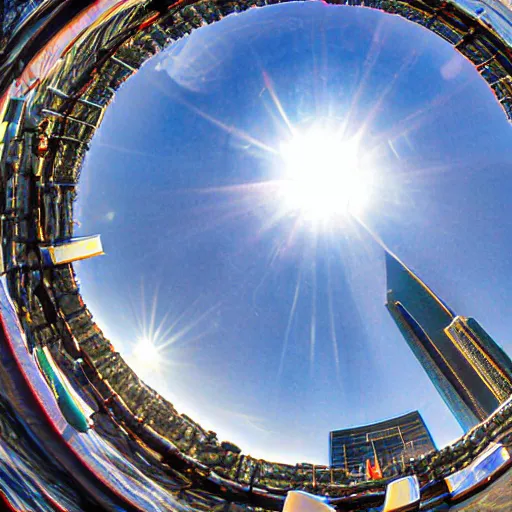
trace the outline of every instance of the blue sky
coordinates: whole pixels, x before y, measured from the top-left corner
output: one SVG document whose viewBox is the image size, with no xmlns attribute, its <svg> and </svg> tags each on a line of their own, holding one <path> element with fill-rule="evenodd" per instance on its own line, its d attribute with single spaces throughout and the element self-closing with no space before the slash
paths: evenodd
<svg viewBox="0 0 512 512">
<path fill-rule="evenodd" d="M 275 151 L 290 136 L 272 95 L 278 98 L 290 122 L 299 129 L 319 119 L 346 125 L 346 136 L 362 132 L 361 150 L 372 162 L 372 183 L 367 207 L 361 218 L 459 314 L 475 317 L 508 351 L 512 351 L 509 312 L 512 299 L 510 266 L 512 165 L 510 149 L 511 128 L 492 93 L 471 64 L 435 35 L 400 18 L 364 9 L 311 3 L 274 6 L 243 13 L 198 31 L 146 64 L 117 94 L 93 142 L 85 164 L 76 207 L 79 234 L 101 233 L 106 255 L 77 265 L 84 297 L 105 333 L 148 382 L 171 399 L 181 410 L 257 457 L 292 462 L 328 463 L 328 431 L 380 420 L 418 408 L 440 447 L 462 433 L 411 352 L 384 307 L 386 293 L 384 259 L 381 248 L 356 224 L 344 219 L 316 230 L 306 221 L 297 226 L 291 215 L 271 224 L 279 204 L 260 183 L 279 177 L 283 163 Z M 157 362 L 138 343 L 151 330 L 158 350 Z"/>
</svg>

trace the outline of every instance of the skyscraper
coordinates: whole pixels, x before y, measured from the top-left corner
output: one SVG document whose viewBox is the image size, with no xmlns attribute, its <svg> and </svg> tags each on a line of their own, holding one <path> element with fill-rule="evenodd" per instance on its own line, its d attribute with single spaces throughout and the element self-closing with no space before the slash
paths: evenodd
<svg viewBox="0 0 512 512">
<path fill-rule="evenodd" d="M 457 316 L 445 330 L 446 333 L 461 352 L 467 359 L 479 375 L 481 379 L 492 392 L 497 400 L 501 403 L 508 399 L 512 393 L 512 367 L 510 359 L 505 353 L 490 337 L 475 319 Z"/>
<path fill-rule="evenodd" d="M 395 257 L 386 252 L 387 289 L 388 287 L 386 306 L 413 352 L 462 428 L 466 431 L 487 417 L 506 399 L 512 388 L 512 361 L 474 319 L 459 317 L 422 281 L 414 273 Z"/>
</svg>

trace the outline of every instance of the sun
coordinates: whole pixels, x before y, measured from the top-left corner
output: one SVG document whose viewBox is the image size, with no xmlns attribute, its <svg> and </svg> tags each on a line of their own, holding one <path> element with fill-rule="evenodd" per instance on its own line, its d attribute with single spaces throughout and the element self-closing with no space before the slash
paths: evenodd
<svg viewBox="0 0 512 512">
<path fill-rule="evenodd" d="M 141 338 L 133 348 L 130 358 L 132 364 L 138 373 L 145 374 L 159 370 L 162 360 L 162 355 L 153 340 L 148 338 Z"/>
<path fill-rule="evenodd" d="M 351 213 L 360 213 L 369 200 L 371 186 L 368 173 L 363 168 L 361 150 L 358 138 L 344 139 L 337 133 L 326 128 L 314 126 L 307 131 L 295 133 L 293 137 L 280 146 L 280 155 L 284 165 L 283 174 L 283 206 L 287 211 L 296 213 L 306 219 L 315 222 L 327 221 Z"/>
</svg>

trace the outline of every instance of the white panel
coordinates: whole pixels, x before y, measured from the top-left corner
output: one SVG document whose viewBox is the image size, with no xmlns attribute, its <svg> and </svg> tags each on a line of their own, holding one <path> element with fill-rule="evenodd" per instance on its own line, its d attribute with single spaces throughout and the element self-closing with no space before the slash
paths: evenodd
<svg viewBox="0 0 512 512">
<path fill-rule="evenodd" d="M 289 491 L 284 505 L 283 512 L 331 512 L 336 510 L 323 502 L 322 498 L 299 491 Z"/>
<path fill-rule="evenodd" d="M 408 511 L 417 510 L 420 502 L 420 493 L 418 480 L 416 476 L 410 476 L 398 479 L 388 484 L 386 491 L 386 495 L 383 512 Z"/>
<path fill-rule="evenodd" d="M 68 242 L 53 246 L 41 247 L 40 249 L 47 265 L 56 265 L 68 263 L 104 254 L 100 237 L 101 236 L 97 235 L 95 236 L 73 239 Z"/>
</svg>

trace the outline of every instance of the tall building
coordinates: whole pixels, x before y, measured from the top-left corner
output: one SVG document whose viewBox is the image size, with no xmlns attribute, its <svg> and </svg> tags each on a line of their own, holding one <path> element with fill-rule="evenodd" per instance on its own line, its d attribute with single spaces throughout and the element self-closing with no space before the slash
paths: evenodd
<svg viewBox="0 0 512 512">
<path fill-rule="evenodd" d="M 386 252 L 387 285 L 388 289 L 386 306 L 413 352 L 427 373 L 439 393 L 461 426 L 466 431 L 490 415 L 506 398 L 512 388 L 512 361 L 475 320 L 457 316 L 432 290 L 401 262 Z"/>
<path fill-rule="evenodd" d="M 334 431 L 330 432 L 330 463 L 333 467 L 345 469 L 348 475 L 355 479 L 364 479 L 367 462 L 381 467 L 383 477 L 392 476 L 403 471 L 407 466 L 411 458 L 417 458 L 421 455 L 436 449 L 434 442 L 418 410 L 410 413 L 374 424 Z"/>
<path fill-rule="evenodd" d="M 475 319 L 457 316 L 445 330 L 448 336 L 470 363 L 478 374 L 483 382 L 491 391 L 501 404 L 512 395 L 512 367 L 510 359 L 506 354 L 490 337 Z"/>
</svg>

